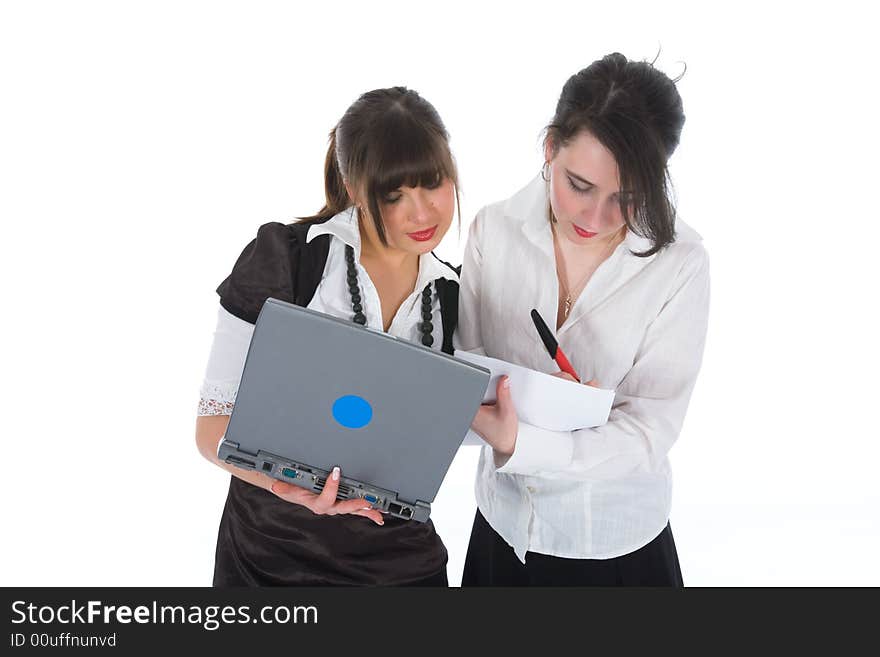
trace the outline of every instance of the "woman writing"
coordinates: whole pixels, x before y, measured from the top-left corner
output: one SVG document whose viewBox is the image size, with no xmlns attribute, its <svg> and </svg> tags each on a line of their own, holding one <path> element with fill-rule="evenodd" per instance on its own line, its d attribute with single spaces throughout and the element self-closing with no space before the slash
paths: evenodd
<svg viewBox="0 0 880 657">
<path fill-rule="evenodd" d="M 432 523 L 409 522 L 381 514 L 361 500 L 337 501 L 339 469 L 335 467 L 320 496 L 257 472 L 237 468 L 217 460 L 217 449 L 232 411 L 254 323 L 265 300 L 272 296 L 451 353 L 458 279 L 454 270 L 431 254 L 450 227 L 457 202 L 457 174 L 446 131 L 433 106 L 411 90 L 399 87 L 366 92 L 348 109 L 332 133 L 325 165 L 326 205 L 317 216 L 290 224 L 270 223 L 263 225 L 217 290 L 220 297 L 218 323 L 201 394 L 195 439 L 202 456 L 233 475 L 219 527 L 213 585 L 446 585 L 446 550 Z"/>
<path fill-rule="evenodd" d="M 546 133 L 542 174 L 510 199 L 484 208 L 472 224 L 462 270 L 458 346 L 545 372 L 558 371 L 540 340 L 529 313 L 534 307 L 555 330 L 558 343 L 582 379 L 617 391 L 607 425 L 568 432 L 551 431 L 518 421 L 505 379 L 499 383 L 497 404 L 480 408 L 472 429 L 488 443 L 481 454 L 476 487 L 478 505 L 462 585 L 683 585 L 670 525 L 671 475 L 667 454 L 679 434 L 700 365 L 705 340 L 709 297 L 708 258 L 698 235 L 676 217 L 667 186 L 667 161 L 678 144 L 684 118 L 681 99 L 673 81 L 647 63 L 631 62 L 616 52 L 578 72 L 566 82 Z"/>
</svg>

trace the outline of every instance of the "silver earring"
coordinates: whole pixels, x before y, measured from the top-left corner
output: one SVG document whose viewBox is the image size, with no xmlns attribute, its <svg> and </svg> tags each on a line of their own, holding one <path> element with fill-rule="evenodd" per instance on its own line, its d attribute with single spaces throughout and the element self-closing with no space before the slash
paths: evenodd
<svg viewBox="0 0 880 657">
<path fill-rule="evenodd" d="M 544 165 L 541 170 L 541 176 L 545 181 L 550 182 L 550 161 L 545 161 Z"/>
</svg>

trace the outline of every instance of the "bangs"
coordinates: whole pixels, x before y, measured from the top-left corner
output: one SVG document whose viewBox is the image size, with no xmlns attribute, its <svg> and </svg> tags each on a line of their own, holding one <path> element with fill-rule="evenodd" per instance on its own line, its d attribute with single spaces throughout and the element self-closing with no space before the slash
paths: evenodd
<svg viewBox="0 0 880 657">
<path fill-rule="evenodd" d="M 367 195 L 379 199 L 403 186 L 435 188 L 447 177 L 456 182 L 456 173 L 445 135 L 436 133 L 424 125 L 392 113 L 377 132 L 375 140 L 368 152 L 364 168 L 359 177 L 363 181 Z"/>
<path fill-rule="evenodd" d="M 375 119 L 362 132 L 356 146 L 352 146 L 348 166 L 349 178 L 362 195 L 381 243 L 387 246 L 382 210 L 387 196 L 401 187 L 418 187 L 434 189 L 448 179 L 452 182 L 459 211 L 457 170 L 448 143 L 448 135 L 438 117 L 432 121 L 430 113 L 427 119 L 396 103 Z"/>
</svg>

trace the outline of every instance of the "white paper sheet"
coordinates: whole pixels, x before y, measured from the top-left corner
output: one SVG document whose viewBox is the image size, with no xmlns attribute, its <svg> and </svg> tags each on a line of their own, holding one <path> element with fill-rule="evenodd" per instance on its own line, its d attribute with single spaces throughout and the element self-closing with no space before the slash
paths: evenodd
<svg viewBox="0 0 880 657">
<path fill-rule="evenodd" d="M 597 388 L 564 379 L 497 359 L 457 350 L 454 357 L 485 367 L 491 371 L 491 376 L 483 402 L 495 402 L 499 378 L 504 375 L 510 376 L 511 395 L 518 417 L 521 421 L 549 430 L 566 431 L 601 426 L 607 421 L 614 398 L 614 391 Z"/>
</svg>

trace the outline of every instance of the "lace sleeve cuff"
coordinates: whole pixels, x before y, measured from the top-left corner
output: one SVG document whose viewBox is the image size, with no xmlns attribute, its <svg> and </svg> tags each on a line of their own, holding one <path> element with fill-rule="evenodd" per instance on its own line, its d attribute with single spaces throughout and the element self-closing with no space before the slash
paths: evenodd
<svg viewBox="0 0 880 657">
<path fill-rule="evenodd" d="M 205 384 L 201 387 L 197 413 L 199 416 L 220 415 L 230 415 L 234 407 L 237 391 L 237 385 L 232 385 L 224 386 L 213 384 Z"/>
<path fill-rule="evenodd" d="M 197 416 L 231 415 L 234 406 L 234 402 L 224 402 L 216 400 L 200 398 L 198 405 Z"/>
</svg>

